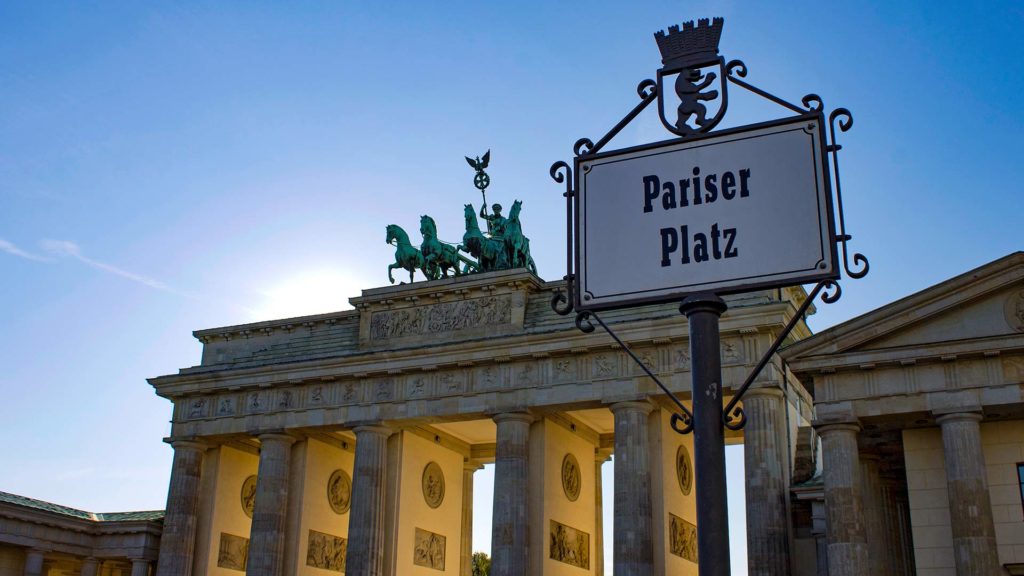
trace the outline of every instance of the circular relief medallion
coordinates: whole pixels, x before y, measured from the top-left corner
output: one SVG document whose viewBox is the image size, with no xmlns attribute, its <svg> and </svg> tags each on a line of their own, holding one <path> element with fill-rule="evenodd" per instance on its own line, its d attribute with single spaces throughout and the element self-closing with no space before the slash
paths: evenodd
<svg viewBox="0 0 1024 576">
<path fill-rule="evenodd" d="M 254 475 L 249 475 L 244 481 L 242 485 L 240 497 L 241 505 L 244 512 L 249 518 L 253 517 L 256 493 L 256 483 L 257 477 Z"/>
<path fill-rule="evenodd" d="M 338 469 L 333 472 L 329 479 L 327 487 L 327 496 L 331 509 L 337 514 L 344 514 L 349 511 L 351 504 L 351 494 L 352 484 L 350 476 L 343 470 Z"/>
<path fill-rule="evenodd" d="M 567 453 L 563 459 L 561 471 L 562 484 L 565 495 L 571 501 L 576 501 L 579 497 L 581 486 L 581 477 L 580 468 L 577 460 L 572 453 Z"/>
<path fill-rule="evenodd" d="M 1004 310 L 1006 319 L 1009 325 L 1015 330 L 1024 332 L 1024 290 L 1022 290 L 1010 295 L 1005 304 Z"/>
<path fill-rule="evenodd" d="M 424 497 L 427 504 L 432 508 L 438 508 L 443 501 L 445 494 L 445 482 L 443 473 L 441 467 L 434 461 L 428 463 L 424 469 L 422 477 L 422 488 Z"/>
<path fill-rule="evenodd" d="M 684 495 L 689 495 L 692 489 L 693 481 L 693 468 L 689 452 L 685 446 L 681 445 L 677 448 L 676 461 L 676 467 L 677 477 L 681 490 Z"/>
</svg>

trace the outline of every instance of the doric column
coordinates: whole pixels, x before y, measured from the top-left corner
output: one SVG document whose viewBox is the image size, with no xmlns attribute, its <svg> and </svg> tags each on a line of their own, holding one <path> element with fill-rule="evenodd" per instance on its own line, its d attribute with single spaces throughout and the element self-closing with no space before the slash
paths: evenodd
<svg viewBox="0 0 1024 576">
<path fill-rule="evenodd" d="M 97 576 L 98 573 L 99 563 L 98 559 L 94 557 L 88 557 L 83 559 L 80 572 L 80 576 Z"/>
<path fill-rule="evenodd" d="M 26 555 L 24 565 L 24 576 L 41 576 L 43 572 L 44 556 L 46 551 L 39 549 L 31 549 L 26 551 Z"/>
<path fill-rule="evenodd" d="M 856 423 L 825 424 L 817 429 L 822 442 L 824 486 L 826 510 L 829 576 L 867 576 L 869 572 L 864 510 L 860 489 L 860 463 L 858 454 L 857 435 L 860 428 Z"/>
<path fill-rule="evenodd" d="M 937 421 L 941 428 L 944 450 L 955 565 L 958 576 L 996 576 L 1003 573 L 998 560 L 993 518 L 987 482 L 980 430 L 981 413 L 961 412 L 938 416 Z"/>
<path fill-rule="evenodd" d="M 349 540 L 346 559 L 346 576 L 384 576 L 386 482 L 387 460 L 387 441 L 393 432 L 390 428 L 378 425 L 366 425 L 355 427 L 356 441 L 351 505 L 349 523 Z"/>
<path fill-rule="evenodd" d="M 460 576 L 472 576 L 472 554 L 473 510 L 474 474 L 478 470 L 483 466 L 475 461 L 467 459 L 464 463 L 463 474 L 462 513 L 460 548 Z"/>
<path fill-rule="evenodd" d="M 886 528 L 883 490 L 879 471 L 880 455 L 863 452 L 860 456 L 861 466 L 861 489 L 862 501 L 865 514 L 865 529 L 869 561 L 872 576 L 895 576 L 890 572 L 891 566 L 889 560 L 897 545 L 896 541 L 891 540 Z"/>
<path fill-rule="evenodd" d="M 493 418 L 497 426 L 492 531 L 492 556 L 491 575 L 496 576 L 523 576 L 529 573 L 529 543 L 528 523 L 529 487 L 529 436 L 530 426 L 534 419 L 530 414 L 522 412 L 497 414 Z"/>
<path fill-rule="evenodd" d="M 602 470 L 603 464 L 609 460 L 610 456 L 610 450 L 598 448 L 595 451 L 595 535 L 594 540 L 595 550 L 594 554 L 595 576 L 604 576 L 604 561 L 603 520 L 603 485 Z"/>
<path fill-rule="evenodd" d="M 787 517 L 786 499 L 788 494 L 788 484 L 786 476 L 787 448 L 782 435 L 784 423 L 779 420 L 785 409 L 785 399 L 782 391 L 776 388 L 751 388 L 743 397 L 743 409 L 747 419 L 744 429 L 744 448 L 748 571 L 751 576 L 787 576 L 790 572 L 788 522 L 781 520 Z"/>
<path fill-rule="evenodd" d="M 132 558 L 131 561 L 132 565 L 131 576 L 149 576 L 150 560 L 142 558 Z"/>
<path fill-rule="evenodd" d="M 259 436 L 260 444 L 260 454 L 257 478 L 255 503 L 251 527 L 249 552 L 246 571 L 247 576 L 278 576 L 283 574 L 284 564 L 285 532 L 290 474 L 291 447 L 296 438 L 283 433 L 264 433 Z"/>
<path fill-rule="evenodd" d="M 201 474 L 204 453 L 207 447 L 201 443 L 183 440 L 171 441 L 174 450 L 174 454 L 164 522 L 160 543 L 157 571 L 157 576 L 190 576 L 192 572 L 193 556 L 195 545 Z"/>
<path fill-rule="evenodd" d="M 610 406 L 614 416 L 615 451 L 614 480 L 614 548 L 613 571 L 616 576 L 649 576 L 654 571 L 652 520 L 651 481 L 650 475 L 648 417 L 654 407 L 646 402 L 620 402 Z"/>
</svg>

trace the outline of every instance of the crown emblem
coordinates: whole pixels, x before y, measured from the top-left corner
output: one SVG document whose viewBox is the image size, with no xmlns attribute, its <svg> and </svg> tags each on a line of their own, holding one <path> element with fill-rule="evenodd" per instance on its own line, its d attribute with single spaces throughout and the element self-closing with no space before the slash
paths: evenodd
<svg viewBox="0 0 1024 576">
<path fill-rule="evenodd" d="M 710 20 L 706 18 L 697 20 L 696 27 L 693 21 L 683 23 L 681 30 L 679 25 L 670 26 L 667 33 L 663 31 L 657 31 L 654 35 L 661 53 L 664 70 L 675 70 L 710 63 L 718 58 L 718 46 L 721 35 L 724 19 L 719 16 Z"/>
</svg>

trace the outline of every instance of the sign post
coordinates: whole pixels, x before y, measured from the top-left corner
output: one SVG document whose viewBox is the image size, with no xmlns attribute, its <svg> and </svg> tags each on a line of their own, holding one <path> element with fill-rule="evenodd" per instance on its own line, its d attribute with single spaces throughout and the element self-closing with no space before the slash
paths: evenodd
<svg viewBox="0 0 1024 576">
<path fill-rule="evenodd" d="M 576 326 L 585 332 L 593 332 L 595 320 L 659 387 L 677 408 L 669 423 L 680 434 L 694 433 L 698 560 L 700 576 L 727 576 L 730 572 L 724 431 L 742 429 L 747 419 L 738 401 L 819 294 L 827 304 L 839 300 L 841 269 L 852 279 L 866 276 L 869 266 L 866 257 L 854 252 L 850 268 L 839 178 L 837 133 L 852 127 L 852 114 L 842 107 L 825 116 L 821 97 L 808 93 L 797 106 L 746 82 L 747 68 L 740 60 L 726 61 L 717 52 L 724 19 L 694 21 L 655 34 L 663 64 L 654 80 L 643 80 L 636 89 L 641 101 L 598 142 L 583 137 L 574 145 L 574 163 L 556 162 L 549 171 L 554 181 L 565 185 L 567 229 L 566 292 L 556 292 L 551 305 L 558 314 L 576 313 Z M 811 283 L 817 283 L 741 386 L 731 388 L 732 397 L 724 410 L 718 319 L 728 309 L 722 295 Z M 681 301 L 680 311 L 689 321 L 692 412 L 636 356 L 599 315 L 601 311 L 640 305 Z M 712 132 L 726 114 L 730 83 L 786 108 L 792 115 L 751 125 Z M 655 143 L 604 152 L 603 147 L 655 100 L 662 124 L 675 138 Z"/>
<path fill-rule="evenodd" d="M 729 534 L 725 467 L 724 430 L 721 416 L 723 407 L 720 348 L 719 318 L 727 308 L 724 300 L 713 294 L 705 293 L 685 298 L 679 310 L 688 318 L 691 353 L 693 420 L 697 514 L 697 529 L 699 572 L 702 576 L 730 576 Z"/>
</svg>

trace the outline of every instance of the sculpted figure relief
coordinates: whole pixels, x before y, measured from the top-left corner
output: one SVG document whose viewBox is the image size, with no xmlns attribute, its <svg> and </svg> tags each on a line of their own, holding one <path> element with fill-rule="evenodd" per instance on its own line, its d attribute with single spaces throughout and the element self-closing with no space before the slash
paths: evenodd
<svg viewBox="0 0 1024 576">
<path fill-rule="evenodd" d="M 422 488 L 424 497 L 427 504 L 432 508 L 436 508 L 440 506 L 443 501 L 445 494 L 445 482 L 443 472 L 439 465 L 435 462 L 430 462 L 424 469 L 422 477 Z"/>
<path fill-rule="evenodd" d="M 677 448 L 676 459 L 676 467 L 677 479 L 681 490 L 684 495 L 689 495 L 692 489 L 693 481 L 693 470 L 690 455 L 686 447 L 682 445 Z"/>
<path fill-rule="evenodd" d="M 561 473 L 563 490 L 569 501 L 576 501 L 580 495 L 581 485 L 581 474 L 579 465 L 577 460 L 572 453 L 567 453 L 563 459 Z"/>
<path fill-rule="evenodd" d="M 254 475 L 249 475 L 244 481 L 241 490 L 240 498 L 243 511 L 249 518 L 253 517 L 256 493 L 256 487 L 257 477 Z"/>
<path fill-rule="evenodd" d="M 414 560 L 414 564 L 441 571 L 445 571 L 445 553 L 446 537 L 417 527 L 415 531 Z"/>
<path fill-rule="evenodd" d="M 329 479 L 327 489 L 327 496 L 331 509 L 337 514 L 344 514 L 349 511 L 351 504 L 351 493 L 352 485 L 350 476 L 344 470 L 338 469 L 333 472 Z"/>
<path fill-rule="evenodd" d="M 590 539 L 589 534 L 558 522 L 551 519 L 550 524 L 549 558 L 583 569 L 589 570 L 590 566 Z"/>
</svg>

